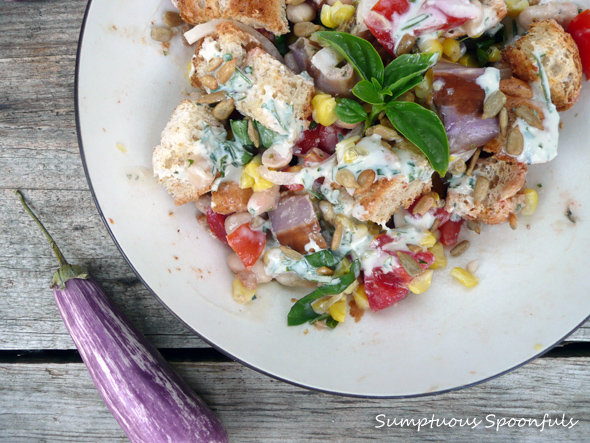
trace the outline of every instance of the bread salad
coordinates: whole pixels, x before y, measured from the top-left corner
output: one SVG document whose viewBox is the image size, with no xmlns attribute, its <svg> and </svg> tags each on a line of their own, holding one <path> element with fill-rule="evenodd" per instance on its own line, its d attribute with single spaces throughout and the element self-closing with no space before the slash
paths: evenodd
<svg viewBox="0 0 590 443">
<path fill-rule="evenodd" d="M 508 223 L 515 230 L 519 217 L 533 214 L 539 196 L 525 184 L 528 168 L 552 160 L 557 154 L 560 114 L 578 100 L 583 73 L 590 71 L 590 11 L 581 11 L 576 3 L 511 0 L 177 0 L 178 12 L 166 12 L 168 28 L 181 29 L 185 44 L 195 45 L 188 77 L 196 92 L 176 107 L 153 154 L 153 173 L 179 206 L 193 201 L 199 211 L 198 221 L 229 250 L 228 264 L 235 277 L 232 296 L 239 304 L 253 301 L 259 285 L 275 280 L 281 284 L 309 288 L 310 293 L 296 301 L 286 315 L 288 325 L 313 324 L 333 328 L 349 316 L 358 321 L 366 310 L 379 311 L 430 288 L 434 270 L 447 267 L 447 254 L 458 257 L 470 244 L 456 241 L 462 227 L 480 233 L 482 226 Z M 476 262 L 454 268 L 449 272 L 468 288 L 477 285 Z"/>
</svg>

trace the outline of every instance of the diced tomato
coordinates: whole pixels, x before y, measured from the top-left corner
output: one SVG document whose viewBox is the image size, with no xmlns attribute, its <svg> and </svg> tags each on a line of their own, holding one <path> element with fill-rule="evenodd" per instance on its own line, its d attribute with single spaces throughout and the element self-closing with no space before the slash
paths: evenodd
<svg viewBox="0 0 590 443">
<path fill-rule="evenodd" d="M 446 246 L 451 246 L 456 244 L 458 236 L 460 232 L 463 220 L 455 221 L 449 220 L 438 227 L 441 235 L 440 240 L 441 243 Z"/>
<path fill-rule="evenodd" d="M 451 215 L 451 213 L 446 211 L 444 208 L 439 208 L 434 212 L 434 216 L 439 220 L 439 226 L 443 225 L 444 224 L 450 219 Z"/>
<path fill-rule="evenodd" d="M 407 286 L 413 278 L 404 270 L 403 266 L 393 268 L 390 272 L 385 272 L 384 268 L 374 268 L 370 274 L 365 274 L 364 279 L 364 286 L 370 308 L 376 312 L 402 300 L 407 297 L 410 291 Z M 422 269 L 428 268 L 435 260 L 434 255 L 429 252 L 417 252 L 419 253 L 404 252 L 411 256 L 418 262 Z M 381 242 L 385 241 L 382 238 Z"/>
<path fill-rule="evenodd" d="M 391 54 L 395 55 L 396 42 L 394 37 L 403 35 L 399 28 L 404 31 L 407 26 L 407 32 L 415 36 L 436 31 L 445 31 L 460 26 L 469 20 L 476 18 L 479 12 L 476 6 L 472 4 L 467 0 L 448 0 L 436 2 L 425 2 L 417 9 L 411 12 L 410 5 L 414 1 L 402 0 L 379 0 L 365 18 L 364 22 L 375 37 Z"/>
<path fill-rule="evenodd" d="M 244 223 L 226 237 L 230 246 L 243 262 L 244 266 L 248 269 L 253 266 L 260 257 L 266 245 L 266 234 L 261 231 L 251 229 L 249 223 Z"/>
<path fill-rule="evenodd" d="M 212 233 L 221 241 L 226 244 L 229 244 L 226 237 L 225 222 L 227 215 L 220 214 L 215 212 L 210 208 L 208 208 L 206 214 L 208 223 Z"/>
<path fill-rule="evenodd" d="M 334 154 L 336 144 L 340 141 L 343 136 L 351 131 L 348 129 L 341 128 L 335 125 L 332 125 L 327 127 L 319 125 L 320 130 L 319 134 L 320 140 L 318 147 L 322 150 L 330 154 Z"/>
<path fill-rule="evenodd" d="M 293 154 L 299 157 L 303 157 L 313 148 L 318 146 L 320 142 L 320 131 L 321 125 L 317 125 L 314 129 L 310 129 L 303 132 L 293 148 Z"/>
<path fill-rule="evenodd" d="M 582 63 L 583 70 L 586 75 L 586 80 L 590 79 L 590 10 L 585 10 L 573 19 L 568 26 L 567 30 L 572 36 L 578 47 Z"/>
</svg>

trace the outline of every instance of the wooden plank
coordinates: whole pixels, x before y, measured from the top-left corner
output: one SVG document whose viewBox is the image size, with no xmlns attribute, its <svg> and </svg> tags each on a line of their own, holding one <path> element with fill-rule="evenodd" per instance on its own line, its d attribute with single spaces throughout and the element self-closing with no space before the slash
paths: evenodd
<svg viewBox="0 0 590 443">
<path fill-rule="evenodd" d="M 433 397 L 395 400 L 354 399 L 309 391 L 269 378 L 236 363 L 178 363 L 173 365 L 219 416 L 226 426 L 233 442 L 353 442 L 397 439 L 401 441 L 437 441 L 470 442 L 477 441 L 530 442 L 553 441 L 586 442 L 590 431 L 590 404 L 588 400 L 590 381 L 587 358 L 543 359 L 482 385 Z M 122 432 L 104 405 L 83 364 L 0 364 L 0 441 L 13 443 L 37 441 L 52 442 L 105 442 L 126 441 Z M 375 417 L 384 414 L 379 420 L 436 418 L 482 420 L 476 428 L 444 427 L 423 428 L 418 432 L 417 427 L 383 426 Z M 535 426 L 487 428 L 501 419 L 524 418 L 542 419 L 546 413 L 553 419 L 566 415 L 566 424 L 571 419 L 579 422 L 570 429 L 559 426 L 546 427 L 542 432 Z M 487 414 L 495 414 L 491 421 L 486 421 Z"/>
</svg>

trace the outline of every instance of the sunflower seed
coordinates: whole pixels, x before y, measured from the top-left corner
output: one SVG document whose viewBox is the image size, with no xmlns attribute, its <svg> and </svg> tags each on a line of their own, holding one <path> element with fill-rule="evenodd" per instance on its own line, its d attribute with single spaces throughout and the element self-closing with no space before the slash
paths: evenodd
<svg viewBox="0 0 590 443">
<path fill-rule="evenodd" d="M 371 169 L 366 169 L 360 173 L 357 181 L 359 186 L 358 192 L 362 192 L 368 189 L 374 182 L 376 177 L 376 172 Z"/>
<path fill-rule="evenodd" d="M 517 106 L 515 110 L 515 115 L 519 118 L 523 119 L 527 123 L 532 126 L 538 129 L 543 130 L 543 125 L 541 120 L 537 113 L 533 110 L 527 106 Z"/>
<path fill-rule="evenodd" d="M 506 97 L 504 93 L 498 90 L 488 96 L 484 104 L 483 110 L 482 119 L 488 119 L 496 116 L 501 110 L 504 106 L 506 102 Z"/>
<path fill-rule="evenodd" d="M 469 163 L 466 171 L 466 175 L 469 176 L 471 175 L 475 167 L 481 153 L 482 149 L 481 147 L 476 150 L 469 161 Z"/>
<path fill-rule="evenodd" d="M 512 230 L 516 230 L 517 228 L 517 222 L 518 222 L 516 214 L 512 213 L 510 213 L 508 218 L 509 224 Z"/>
<path fill-rule="evenodd" d="M 296 37 L 309 37 L 315 32 L 320 30 L 321 26 L 308 21 L 304 22 L 301 22 L 294 24 L 293 31 Z"/>
<path fill-rule="evenodd" d="M 197 102 L 201 104 L 210 104 L 217 103 L 225 99 L 226 99 L 226 95 L 225 91 L 218 91 L 216 92 L 204 95 L 199 98 Z"/>
<path fill-rule="evenodd" d="M 286 0 L 285 4 L 286 3 L 288 5 L 293 5 L 295 6 L 301 4 L 305 2 L 305 0 Z"/>
<path fill-rule="evenodd" d="M 416 38 L 410 34 L 404 34 L 402 38 L 400 40 L 397 47 L 396 52 L 396 56 L 398 56 L 409 53 L 416 41 Z"/>
<path fill-rule="evenodd" d="M 202 85 L 211 90 L 214 90 L 218 88 L 218 83 L 216 79 L 211 75 L 205 75 L 201 77 L 200 76 L 199 80 Z"/>
<path fill-rule="evenodd" d="M 233 59 L 224 64 L 219 70 L 216 75 L 217 77 L 217 81 L 222 85 L 226 83 L 233 75 L 236 69 L 237 63 L 237 58 L 233 58 Z"/>
<path fill-rule="evenodd" d="M 413 210 L 413 214 L 418 214 L 422 216 L 428 212 L 434 205 L 435 203 L 435 199 L 430 195 L 428 194 L 421 197 L 415 206 Z"/>
<path fill-rule="evenodd" d="M 412 244 L 406 244 L 407 248 L 412 252 L 416 253 L 418 252 L 422 252 L 423 250 L 424 249 L 420 246 Z"/>
<path fill-rule="evenodd" d="M 457 257 L 461 255 L 467 250 L 470 245 L 470 243 L 468 240 L 464 240 L 458 244 L 450 250 L 450 255 L 454 257 Z"/>
<path fill-rule="evenodd" d="M 514 126 L 509 132 L 507 137 L 506 146 L 506 151 L 508 154 L 518 156 L 523 152 L 524 144 L 524 138 L 518 126 Z"/>
<path fill-rule="evenodd" d="M 381 124 L 379 124 L 372 127 L 373 129 L 372 134 L 375 134 L 381 136 L 382 140 L 391 141 L 401 141 L 402 138 L 395 129 L 386 126 Z"/>
<path fill-rule="evenodd" d="M 396 253 L 401 265 L 408 274 L 412 277 L 416 277 L 424 272 L 417 261 L 408 254 L 400 251 L 396 251 Z"/>
<path fill-rule="evenodd" d="M 247 132 L 250 139 L 253 143 L 257 149 L 260 145 L 260 140 L 258 132 L 255 128 L 252 120 L 248 118 L 248 125 Z"/>
<path fill-rule="evenodd" d="M 333 234 L 333 236 L 331 244 L 331 249 L 335 251 L 336 250 L 337 250 L 340 245 L 342 238 L 343 230 L 343 226 L 342 222 L 338 222 L 336 226 L 336 228 Z"/>
<path fill-rule="evenodd" d="M 353 173 L 349 170 L 345 169 L 340 169 L 336 174 L 335 178 L 336 182 L 343 186 L 347 188 L 359 188 L 359 185 Z"/>
<path fill-rule="evenodd" d="M 489 191 L 490 181 L 485 177 L 481 176 L 477 178 L 477 180 L 474 189 L 474 195 L 473 193 L 474 202 L 477 204 L 481 203 L 486 197 Z"/>
<path fill-rule="evenodd" d="M 466 225 L 468 229 L 478 234 L 480 234 L 481 230 L 480 223 L 473 220 L 468 220 Z"/>
<path fill-rule="evenodd" d="M 459 158 L 460 159 L 456 160 L 453 166 L 453 172 L 454 172 L 458 175 L 462 174 L 466 171 L 467 167 L 466 163 L 463 159 Z"/>
<path fill-rule="evenodd" d="M 219 68 L 223 62 L 223 59 L 220 57 L 213 57 L 208 63 L 206 67 L 206 71 L 208 72 L 212 72 Z"/>
<path fill-rule="evenodd" d="M 440 224 L 440 220 L 438 218 L 436 219 L 435 219 L 431 227 L 430 226 L 430 231 L 432 232 L 436 230 Z"/>
<path fill-rule="evenodd" d="M 185 23 L 184 21 L 181 17 L 179 13 L 172 11 L 167 11 L 163 13 L 163 21 L 166 26 L 171 27 L 175 27 L 183 25 Z"/>
<path fill-rule="evenodd" d="M 316 270 L 316 273 L 320 275 L 330 276 L 334 274 L 334 270 L 331 269 L 325 266 L 322 266 Z"/>
<path fill-rule="evenodd" d="M 298 252 L 287 246 L 282 245 L 280 248 L 281 252 L 288 258 L 293 260 L 298 261 L 303 259 L 303 255 Z"/>
<path fill-rule="evenodd" d="M 170 29 L 161 27 L 152 27 L 151 30 L 151 39 L 155 41 L 162 42 L 169 42 L 172 37 L 172 32 Z"/>
<path fill-rule="evenodd" d="M 502 108 L 502 109 L 499 114 L 499 122 L 502 136 L 506 136 L 506 133 L 508 125 L 508 112 L 506 108 Z"/>
<path fill-rule="evenodd" d="M 226 120 L 231 114 L 235 108 L 233 99 L 227 99 L 229 100 L 224 100 L 218 103 L 215 107 L 212 112 L 213 117 L 219 120 Z"/>
</svg>

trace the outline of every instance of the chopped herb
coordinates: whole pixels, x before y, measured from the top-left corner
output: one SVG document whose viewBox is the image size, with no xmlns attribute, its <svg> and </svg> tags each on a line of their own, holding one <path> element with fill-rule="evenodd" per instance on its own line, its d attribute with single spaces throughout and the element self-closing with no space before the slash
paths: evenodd
<svg viewBox="0 0 590 443">
<path fill-rule="evenodd" d="M 537 185 L 538 188 L 542 188 L 542 184 L 540 183 L 538 184 Z"/>
<path fill-rule="evenodd" d="M 233 55 L 231 54 L 224 54 L 223 56 L 223 60 L 226 62 L 231 61 L 233 59 Z"/>
<path fill-rule="evenodd" d="M 566 216 L 571 223 L 576 224 L 576 220 L 570 208 L 568 207 L 565 213 Z"/>
<path fill-rule="evenodd" d="M 326 324 L 329 328 L 333 329 L 338 326 L 339 322 L 332 317 L 330 315 L 326 320 Z"/>
<path fill-rule="evenodd" d="M 164 49 L 163 54 L 165 56 L 169 55 L 168 54 L 168 51 L 165 51 Z"/>
<path fill-rule="evenodd" d="M 194 161 L 193 159 L 188 159 L 189 167 L 193 165 Z"/>
</svg>

